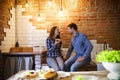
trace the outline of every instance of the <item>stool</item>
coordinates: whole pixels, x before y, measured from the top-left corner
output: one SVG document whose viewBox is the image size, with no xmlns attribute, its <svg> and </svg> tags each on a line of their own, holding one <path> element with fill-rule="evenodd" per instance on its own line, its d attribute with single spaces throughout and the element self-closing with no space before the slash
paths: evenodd
<svg viewBox="0 0 120 80">
<path fill-rule="evenodd" d="M 97 70 L 97 66 L 95 62 L 92 61 L 88 64 L 87 64 L 84 66 L 76 70 L 79 71 L 96 71 Z"/>
</svg>

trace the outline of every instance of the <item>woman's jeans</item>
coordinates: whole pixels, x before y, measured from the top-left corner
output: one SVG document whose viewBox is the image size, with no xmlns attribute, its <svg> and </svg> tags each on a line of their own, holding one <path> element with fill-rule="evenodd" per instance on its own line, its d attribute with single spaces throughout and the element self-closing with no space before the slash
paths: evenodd
<svg viewBox="0 0 120 80">
<path fill-rule="evenodd" d="M 47 64 L 51 67 L 57 71 L 63 71 L 64 67 L 64 63 L 62 58 L 60 57 L 53 58 L 49 57 L 47 57 Z"/>
<path fill-rule="evenodd" d="M 65 63 L 65 71 L 75 71 L 79 68 L 85 65 L 86 64 L 90 63 L 91 59 L 89 58 L 88 58 L 81 62 L 75 62 L 78 58 L 76 55 L 68 59 Z"/>
</svg>

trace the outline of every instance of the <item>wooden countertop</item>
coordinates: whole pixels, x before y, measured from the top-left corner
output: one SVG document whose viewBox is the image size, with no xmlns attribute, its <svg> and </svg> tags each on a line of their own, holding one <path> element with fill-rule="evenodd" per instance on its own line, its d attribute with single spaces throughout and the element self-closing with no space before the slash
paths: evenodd
<svg viewBox="0 0 120 80">
<path fill-rule="evenodd" d="M 71 76 L 63 78 L 57 79 L 60 80 L 72 80 L 72 77 L 76 76 L 75 75 L 88 76 L 94 76 L 98 78 L 98 80 L 108 80 L 107 76 L 108 72 L 109 71 L 104 70 L 102 71 L 90 71 L 76 72 L 67 72 L 65 73 L 70 73 L 71 75 Z M 9 78 L 7 79 L 9 80 L 13 80 L 15 77 L 15 75 L 18 75 L 23 73 L 24 72 L 26 71 L 21 71 L 17 73 Z"/>
<path fill-rule="evenodd" d="M 2 55 L 7 56 L 29 56 L 40 55 L 46 53 L 48 51 L 44 50 L 46 51 L 34 52 L 5 52 L 1 53 Z"/>
<path fill-rule="evenodd" d="M 104 70 L 100 71 L 88 71 L 74 72 L 67 72 L 71 74 L 71 76 L 69 77 L 59 79 L 62 80 L 71 80 L 73 76 L 77 75 L 84 76 L 94 76 L 98 78 L 98 80 L 108 80 L 107 76 L 108 72 L 109 71 Z"/>
</svg>

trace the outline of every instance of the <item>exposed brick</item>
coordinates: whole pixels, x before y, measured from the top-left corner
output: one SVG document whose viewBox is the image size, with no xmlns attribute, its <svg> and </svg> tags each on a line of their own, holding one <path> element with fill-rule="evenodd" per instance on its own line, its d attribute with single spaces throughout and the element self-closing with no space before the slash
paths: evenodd
<svg viewBox="0 0 120 80">
<path fill-rule="evenodd" d="M 25 0 L 17 0 L 16 3 L 18 5 L 23 5 L 21 6 L 26 9 L 25 10 L 22 14 L 24 16 L 28 15 L 32 15 L 32 18 L 28 20 L 35 28 L 40 30 L 43 29 L 47 29 L 49 33 L 51 27 L 55 25 L 59 26 L 60 29 L 61 27 L 61 34 L 63 41 L 64 47 L 68 47 L 69 45 L 70 40 L 71 36 L 68 34 L 67 29 L 67 25 L 72 22 L 76 23 L 78 26 L 78 31 L 79 31 L 87 35 L 89 39 L 97 40 L 99 42 L 97 43 L 102 43 L 106 42 L 110 44 L 110 46 L 116 49 L 120 49 L 120 45 L 117 44 L 115 44 L 120 42 L 120 35 L 119 37 L 120 31 L 120 0 L 77 0 L 77 7 L 73 9 L 72 8 L 69 3 L 71 3 L 67 0 L 63 1 L 63 11 L 64 9 L 67 13 L 63 14 L 66 16 L 59 16 L 58 18 L 58 14 L 60 7 L 60 1 L 58 0 L 52 0 L 55 4 L 57 6 L 53 7 L 51 6 L 50 8 L 46 7 L 45 6 L 47 2 L 47 0 L 41 0 L 40 5 L 40 14 L 43 14 L 45 15 L 46 19 L 40 22 L 37 22 L 36 17 L 37 19 L 38 9 L 38 0 L 28 0 L 31 6 L 29 8 L 25 8 Z M 4 23 L 4 27 L 8 27 L 5 22 L 1 22 L 0 25 L 3 25 Z M 10 13 L 8 12 L 10 11 L 4 10 L 3 14 Z M 8 20 L 10 15 L 7 15 L 7 19 L 6 17 L 5 20 L 6 22 Z M 5 9 L 6 8 L 10 6 L 8 2 L 8 6 L 5 6 Z M 1 8 L 2 10 L 4 9 L 2 8 Z M 42 15 L 40 16 L 43 17 Z M 1 20 L 1 16 L 0 18 Z"/>
</svg>

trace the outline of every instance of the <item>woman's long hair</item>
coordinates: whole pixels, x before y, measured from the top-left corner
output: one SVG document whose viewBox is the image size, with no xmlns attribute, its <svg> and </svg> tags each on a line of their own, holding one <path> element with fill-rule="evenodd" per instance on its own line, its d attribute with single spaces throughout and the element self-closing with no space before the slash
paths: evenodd
<svg viewBox="0 0 120 80">
<path fill-rule="evenodd" d="M 52 27 L 50 31 L 49 38 L 53 39 L 51 38 L 53 38 L 55 33 L 55 28 L 56 30 L 57 26 L 53 26 L 55 27 Z"/>
</svg>

